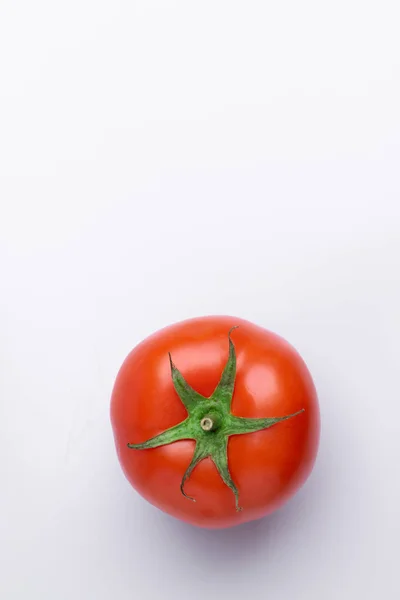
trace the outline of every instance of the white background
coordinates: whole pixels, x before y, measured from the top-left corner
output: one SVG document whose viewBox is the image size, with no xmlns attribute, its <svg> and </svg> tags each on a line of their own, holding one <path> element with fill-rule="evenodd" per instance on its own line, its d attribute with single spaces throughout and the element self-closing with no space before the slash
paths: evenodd
<svg viewBox="0 0 400 600">
<path fill-rule="evenodd" d="M 399 378 L 400 299 L 400 50 L 398 1 L 338 0 L 334 2 L 284 0 L 279 2 L 219 0 L 72 0 L 0 1 L 0 597 L 5 600 L 241 599 L 306 600 L 398 599 L 400 413 Z M 286 507 L 269 519 L 232 530 L 213 532 L 192 528 L 162 514 L 142 500 L 127 484 L 116 460 L 108 413 L 113 380 L 125 355 L 142 337 L 171 322 L 211 312 L 245 317 L 280 333 L 295 345 L 307 361 L 319 391 L 323 426 L 319 458 L 310 481 Z"/>
</svg>

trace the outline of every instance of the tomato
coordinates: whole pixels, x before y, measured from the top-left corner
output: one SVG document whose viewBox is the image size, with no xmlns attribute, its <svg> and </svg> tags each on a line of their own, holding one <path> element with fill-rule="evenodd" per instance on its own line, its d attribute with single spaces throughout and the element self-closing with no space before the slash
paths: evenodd
<svg viewBox="0 0 400 600">
<path fill-rule="evenodd" d="M 124 362 L 117 376 L 111 399 L 111 419 L 118 456 L 124 473 L 134 488 L 152 504 L 173 516 L 195 525 L 210 528 L 224 528 L 262 517 L 277 509 L 293 495 L 309 476 L 316 457 L 319 439 L 319 411 L 316 391 L 307 367 L 297 352 L 282 338 L 245 320 L 224 316 L 213 316 L 192 319 L 169 326 L 150 336 L 133 349 Z"/>
</svg>

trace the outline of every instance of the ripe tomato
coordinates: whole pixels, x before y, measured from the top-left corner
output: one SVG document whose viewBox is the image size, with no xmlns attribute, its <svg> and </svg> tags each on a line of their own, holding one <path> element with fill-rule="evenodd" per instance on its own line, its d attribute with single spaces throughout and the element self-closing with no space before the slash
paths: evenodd
<svg viewBox="0 0 400 600">
<path fill-rule="evenodd" d="M 247 321 L 236 318 L 216 316 L 191 319 L 165 328 L 141 342 L 127 357 L 116 379 L 111 402 L 111 418 L 119 460 L 129 481 L 143 497 L 162 510 L 194 525 L 211 528 L 228 527 L 262 517 L 278 508 L 304 483 L 311 471 L 316 457 L 319 438 L 319 408 L 313 381 L 302 359 L 292 347 L 280 337 Z"/>
</svg>

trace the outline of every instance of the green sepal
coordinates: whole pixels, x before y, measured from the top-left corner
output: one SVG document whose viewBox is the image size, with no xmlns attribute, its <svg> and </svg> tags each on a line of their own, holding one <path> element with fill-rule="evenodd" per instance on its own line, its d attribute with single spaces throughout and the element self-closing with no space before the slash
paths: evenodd
<svg viewBox="0 0 400 600">
<path fill-rule="evenodd" d="M 206 399 L 193 389 L 186 381 L 183 376 L 174 364 L 170 352 L 169 357 L 171 372 L 172 381 L 176 392 L 187 410 L 189 414 L 195 409 L 199 402 Z"/>
<path fill-rule="evenodd" d="M 180 488 L 183 495 L 188 499 L 196 503 L 196 499 L 190 496 L 185 493 L 184 488 L 186 480 L 190 477 L 191 473 L 200 461 L 209 456 L 209 450 L 206 444 L 199 440 L 196 445 L 195 451 L 192 460 L 183 476 Z"/>
<path fill-rule="evenodd" d="M 294 417 L 304 412 L 304 408 L 294 413 L 286 416 L 273 418 L 247 418 L 231 416 L 231 419 L 227 422 L 225 431 L 227 436 L 246 434 L 252 433 L 267 429 L 278 423 Z"/>
<path fill-rule="evenodd" d="M 230 410 L 233 394 L 236 376 L 236 354 L 234 345 L 231 338 L 232 331 L 238 327 L 236 326 L 231 328 L 228 333 L 229 345 L 229 351 L 228 360 L 221 376 L 221 378 L 211 397 L 215 401 L 229 412 Z"/>
<path fill-rule="evenodd" d="M 191 425 L 190 420 L 188 417 L 186 420 L 142 443 L 132 444 L 133 443 L 128 443 L 129 448 L 137 450 L 152 449 L 186 439 L 195 439 L 195 435 L 191 430 Z"/>
<path fill-rule="evenodd" d="M 233 493 L 235 497 L 235 503 L 236 511 L 239 512 L 243 509 L 239 505 L 239 492 L 235 484 L 232 479 L 229 469 L 228 462 L 228 454 L 227 450 L 228 442 L 228 436 L 224 435 L 221 439 L 215 446 L 215 449 L 211 457 L 222 479 L 226 486 L 230 488 Z"/>
</svg>

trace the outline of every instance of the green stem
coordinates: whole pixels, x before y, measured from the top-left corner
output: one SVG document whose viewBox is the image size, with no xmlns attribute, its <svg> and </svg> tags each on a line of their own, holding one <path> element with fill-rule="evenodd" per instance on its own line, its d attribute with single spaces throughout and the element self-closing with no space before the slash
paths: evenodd
<svg viewBox="0 0 400 600">
<path fill-rule="evenodd" d="M 202 419 L 200 423 L 201 428 L 206 432 L 211 432 L 215 431 L 220 428 L 221 422 L 221 418 L 218 414 L 214 413 L 210 413 L 205 415 Z"/>
</svg>

